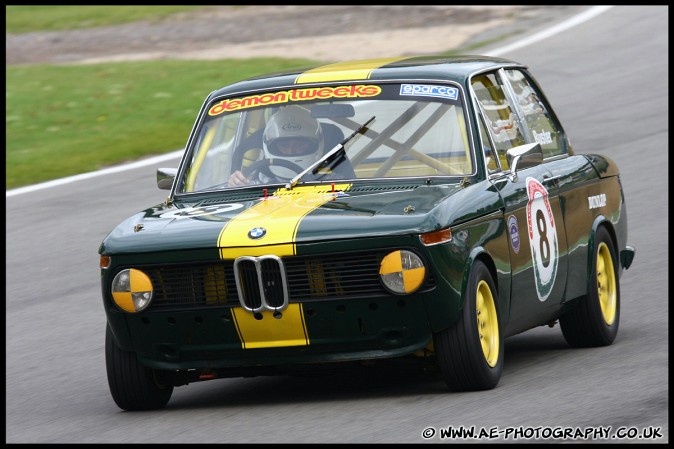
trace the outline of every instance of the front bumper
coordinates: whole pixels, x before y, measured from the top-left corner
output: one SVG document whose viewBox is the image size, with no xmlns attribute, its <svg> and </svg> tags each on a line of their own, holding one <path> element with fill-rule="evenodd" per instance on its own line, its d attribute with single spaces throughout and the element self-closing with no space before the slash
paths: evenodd
<svg viewBox="0 0 674 449">
<path fill-rule="evenodd" d="M 109 310 L 109 321 L 114 335 L 118 336 L 122 347 L 137 353 L 141 363 L 152 368 L 167 370 L 239 368 L 327 362 L 336 362 L 395 357 L 411 354 L 431 344 L 432 334 L 422 298 L 412 295 L 407 297 L 356 299 L 336 301 L 319 301 L 291 304 L 281 318 L 275 318 L 271 312 L 265 312 L 261 319 L 255 319 L 252 314 L 239 307 L 218 307 L 196 310 L 163 311 L 131 315 Z"/>
</svg>

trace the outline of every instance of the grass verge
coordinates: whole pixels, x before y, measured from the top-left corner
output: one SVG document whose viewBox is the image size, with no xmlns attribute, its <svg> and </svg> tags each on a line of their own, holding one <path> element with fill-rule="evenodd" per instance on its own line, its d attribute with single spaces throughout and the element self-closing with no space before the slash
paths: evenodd
<svg viewBox="0 0 674 449">
<path fill-rule="evenodd" d="M 260 59 L 208 61 L 163 61 L 133 62 L 87 65 L 42 65 L 6 66 L 6 188 L 9 189 L 95 170 L 142 157 L 176 150 L 184 147 L 199 108 L 208 94 L 218 88 L 250 76 L 313 65 L 313 60 L 266 58 Z"/>
</svg>

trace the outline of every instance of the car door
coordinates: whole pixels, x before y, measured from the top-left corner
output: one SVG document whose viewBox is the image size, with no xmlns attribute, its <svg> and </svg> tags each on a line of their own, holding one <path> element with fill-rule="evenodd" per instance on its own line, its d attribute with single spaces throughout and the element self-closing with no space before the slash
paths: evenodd
<svg viewBox="0 0 674 449">
<path fill-rule="evenodd" d="M 503 199 L 505 224 L 510 238 L 511 288 L 510 315 L 505 335 L 510 335 L 547 322 L 559 309 L 565 293 L 567 270 L 567 244 L 557 181 L 545 163 L 512 172 L 507 155 L 507 150 L 530 142 L 526 133 L 528 129 L 523 125 L 519 110 L 513 103 L 513 95 L 503 83 L 503 71 L 497 71 L 474 76 L 471 83 L 477 104 L 481 139 L 487 157 L 487 166 L 490 180 Z"/>
<path fill-rule="evenodd" d="M 538 142 L 542 149 L 546 168 L 551 172 L 552 177 L 547 181 L 557 188 L 560 202 L 563 206 L 562 211 L 568 245 L 568 271 L 565 301 L 585 295 L 587 290 L 588 239 L 591 233 L 594 218 L 587 201 L 592 198 L 601 198 L 601 191 L 596 182 L 596 171 L 590 162 L 583 155 L 574 155 L 570 142 L 561 124 L 539 85 L 528 71 L 520 69 L 504 69 L 503 72 L 516 106 L 520 111 L 525 129 L 525 137 L 528 142 Z"/>
</svg>

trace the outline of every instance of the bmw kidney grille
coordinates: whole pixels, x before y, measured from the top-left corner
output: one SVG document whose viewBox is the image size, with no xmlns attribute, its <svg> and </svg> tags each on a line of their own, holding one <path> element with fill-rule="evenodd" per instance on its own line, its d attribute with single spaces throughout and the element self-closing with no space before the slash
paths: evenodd
<svg viewBox="0 0 674 449">
<path fill-rule="evenodd" d="M 236 259 L 234 265 L 235 280 L 240 303 L 244 309 L 254 313 L 266 310 L 273 311 L 282 311 L 288 306 L 289 298 L 285 268 L 283 262 L 279 257 L 272 255 L 265 255 L 260 257 L 243 256 Z"/>
</svg>

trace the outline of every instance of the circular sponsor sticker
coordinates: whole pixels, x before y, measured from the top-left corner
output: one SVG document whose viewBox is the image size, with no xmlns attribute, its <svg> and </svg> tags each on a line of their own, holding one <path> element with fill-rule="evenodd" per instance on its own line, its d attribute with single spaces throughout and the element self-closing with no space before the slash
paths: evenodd
<svg viewBox="0 0 674 449">
<path fill-rule="evenodd" d="M 515 253 L 519 253 L 520 245 L 520 239 L 517 219 L 514 215 L 510 215 L 507 220 L 508 229 L 512 246 Z"/>
</svg>

